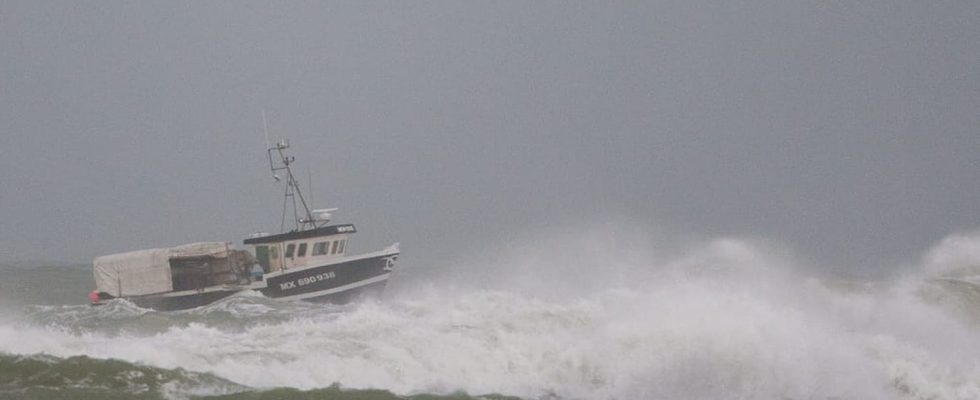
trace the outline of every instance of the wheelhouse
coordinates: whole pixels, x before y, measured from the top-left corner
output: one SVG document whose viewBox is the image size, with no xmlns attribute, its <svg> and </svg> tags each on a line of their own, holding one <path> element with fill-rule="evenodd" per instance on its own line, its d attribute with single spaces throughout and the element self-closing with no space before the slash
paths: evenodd
<svg viewBox="0 0 980 400">
<path fill-rule="evenodd" d="M 281 234 L 257 237 L 244 240 L 245 247 L 255 258 L 258 264 L 262 266 L 265 273 L 273 272 L 316 265 L 346 256 L 349 246 L 351 234 L 356 233 L 356 228 L 351 224 L 327 226 L 303 231 L 295 231 Z"/>
</svg>

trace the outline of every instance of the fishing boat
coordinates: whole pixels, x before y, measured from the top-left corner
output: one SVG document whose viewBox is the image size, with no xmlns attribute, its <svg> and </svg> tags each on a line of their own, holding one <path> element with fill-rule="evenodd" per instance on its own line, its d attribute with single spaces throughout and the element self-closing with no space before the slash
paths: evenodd
<svg viewBox="0 0 980 400">
<path fill-rule="evenodd" d="M 88 295 L 92 305 L 100 305 L 116 298 L 124 298 L 141 307 L 167 311 L 193 308 L 211 303 L 239 292 L 253 290 L 274 299 L 337 303 L 345 303 L 363 296 L 380 294 L 387 284 L 400 253 L 398 242 L 375 252 L 356 254 L 349 253 L 351 237 L 358 231 L 353 224 L 329 224 L 337 208 L 311 209 L 291 168 L 295 158 L 286 154 L 290 144 L 285 139 L 266 149 L 275 182 L 281 182 L 280 173 L 285 174 L 285 193 L 279 234 L 254 233 L 243 241 L 244 250 L 234 249 L 230 242 L 200 242 L 171 247 L 134 251 L 98 257 L 93 261 L 96 289 Z M 285 231 L 287 212 L 291 208 L 294 225 L 293 230 Z"/>
<path fill-rule="evenodd" d="M 274 180 L 280 181 L 277 171 L 286 175 L 286 182 L 281 230 L 285 223 L 286 209 L 292 208 L 295 227 L 292 231 L 274 235 L 254 234 L 243 243 L 261 268 L 265 287 L 256 290 L 271 298 L 320 302 L 343 303 L 362 295 L 380 293 L 386 285 L 400 253 L 398 242 L 378 251 L 356 255 L 349 255 L 348 250 L 351 237 L 357 230 L 353 224 L 329 225 L 332 215 L 336 208 L 311 210 L 291 169 L 294 158 L 285 154 L 289 146 L 288 141 L 281 141 L 267 151 Z"/>
</svg>

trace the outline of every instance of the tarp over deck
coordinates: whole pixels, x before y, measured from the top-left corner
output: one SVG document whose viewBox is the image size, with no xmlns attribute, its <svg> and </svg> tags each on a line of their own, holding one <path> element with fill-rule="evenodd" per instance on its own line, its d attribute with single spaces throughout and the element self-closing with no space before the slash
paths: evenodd
<svg viewBox="0 0 980 400">
<path fill-rule="evenodd" d="M 173 282 L 170 259 L 203 257 L 228 258 L 231 242 L 202 242 L 188 244 L 169 248 L 141 250 L 98 257 L 93 262 L 94 274 L 97 290 L 115 296 L 134 296 L 168 292 L 173 290 Z"/>
</svg>

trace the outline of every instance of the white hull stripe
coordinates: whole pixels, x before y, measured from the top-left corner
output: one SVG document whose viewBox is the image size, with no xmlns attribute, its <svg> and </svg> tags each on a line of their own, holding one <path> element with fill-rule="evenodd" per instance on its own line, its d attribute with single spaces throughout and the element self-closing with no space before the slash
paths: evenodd
<svg viewBox="0 0 980 400">
<path fill-rule="evenodd" d="M 390 272 L 385 274 L 360 281 L 337 287 L 314 292 L 288 296 L 274 297 L 278 300 L 300 300 L 338 293 L 364 286 L 371 284 L 388 280 L 390 276 Z"/>
<path fill-rule="evenodd" d="M 267 287 L 264 281 L 261 281 L 246 285 L 231 285 L 229 284 L 206 287 L 199 290 L 187 290 L 171 292 L 167 292 L 162 294 L 139 296 L 123 296 L 123 298 L 130 297 L 177 297 L 194 295 L 198 295 L 204 293 L 223 291 L 239 291 L 251 289 L 255 290 Z"/>
</svg>

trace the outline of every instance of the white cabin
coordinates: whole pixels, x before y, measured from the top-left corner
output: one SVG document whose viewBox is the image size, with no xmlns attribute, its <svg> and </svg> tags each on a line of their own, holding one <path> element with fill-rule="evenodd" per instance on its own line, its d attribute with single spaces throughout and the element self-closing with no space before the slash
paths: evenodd
<svg viewBox="0 0 980 400">
<path fill-rule="evenodd" d="M 252 254 L 263 269 L 267 273 L 322 264 L 346 256 L 350 241 L 351 234 L 356 233 L 356 228 L 351 224 L 327 226 L 308 230 L 290 232 L 282 234 L 249 238 L 244 241 L 247 250 Z"/>
</svg>

